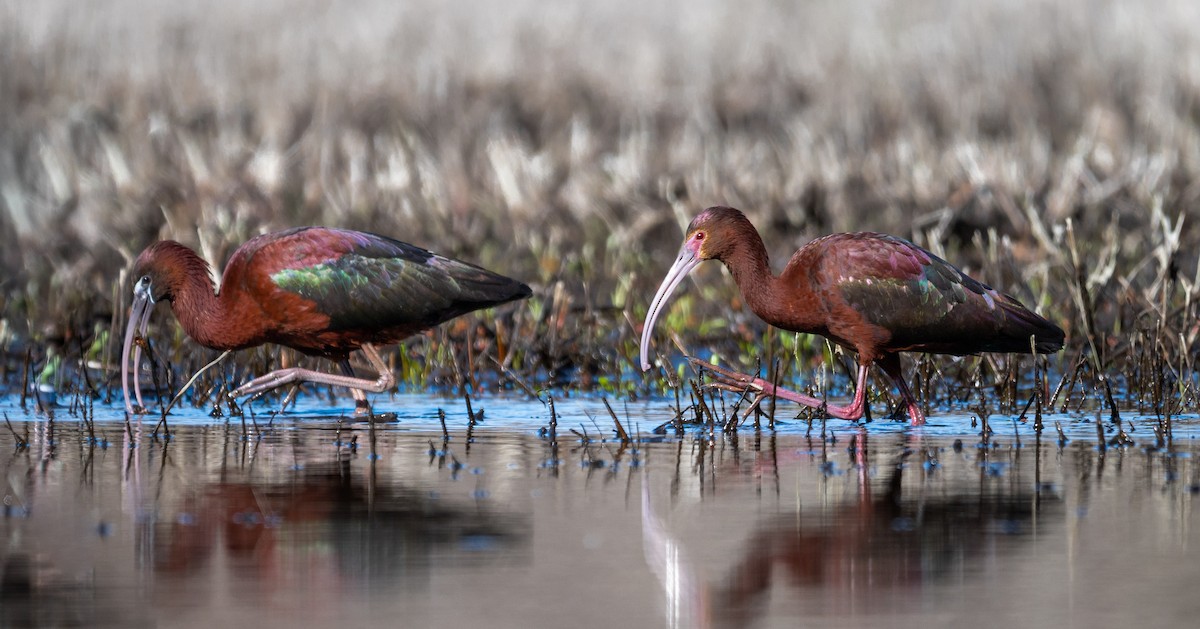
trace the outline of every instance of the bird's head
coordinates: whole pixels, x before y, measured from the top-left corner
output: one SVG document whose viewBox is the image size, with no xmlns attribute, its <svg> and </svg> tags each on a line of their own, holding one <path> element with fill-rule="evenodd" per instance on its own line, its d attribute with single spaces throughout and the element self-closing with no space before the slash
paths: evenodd
<svg viewBox="0 0 1200 629">
<path fill-rule="evenodd" d="M 683 248 L 699 261 L 714 259 L 725 259 L 743 239 L 741 235 L 755 230 L 752 225 L 742 212 L 734 208 L 715 205 L 704 210 L 691 221 L 686 231 Z"/>
<path fill-rule="evenodd" d="M 209 272 L 207 266 L 194 252 L 178 242 L 168 240 L 155 243 L 146 248 L 136 259 L 131 276 L 134 280 L 134 296 L 148 300 L 151 304 L 163 301 L 170 302 L 174 300 L 175 294 L 190 273 L 200 273 L 202 277 L 207 277 Z"/>
<path fill-rule="evenodd" d="M 189 274 L 200 273 L 202 278 L 208 276 L 208 266 L 191 250 L 174 241 L 160 241 L 146 248 L 137 258 L 133 267 L 133 296 L 123 342 L 122 361 L 122 386 L 127 411 L 134 412 L 130 396 L 128 377 L 131 369 L 135 374 L 135 394 L 139 406 L 144 408 L 140 388 L 140 382 L 136 376 L 140 358 L 141 346 L 134 347 L 135 338 L 145 336 L 154 305 L 160 301 L 174 302 L 176 292 L 185 282 Z"/>
<path fill-rule="evenodd" d="M 743 241 L 740 235 L 748 232 L 757 234 L 742 212 L 730 207 L 717 206 L 705 209 L 692 220 L 686 230 L 683 245 L 675 262 L 669 270 L 653 299 L 643 327 L 640 359 L 643 370 L 648 370 L 651 366 L 648 359 L 649 342 L 653 327 L 667 299 L 688 273 L 703 261 L 712 259 L 725 260 Z"/>
</svg>

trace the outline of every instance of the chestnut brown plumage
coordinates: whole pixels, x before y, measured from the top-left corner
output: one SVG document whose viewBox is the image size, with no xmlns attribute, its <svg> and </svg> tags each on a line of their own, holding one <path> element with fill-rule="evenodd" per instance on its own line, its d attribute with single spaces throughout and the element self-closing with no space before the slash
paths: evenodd
<svg viewBox="0 0 1200 629">
<path fill-rule="evenodd" d="M 132 341 L 145 333 L 154 304 L 167 301 L 189 337 L 205 347 L 235 351 L 271 342 L 339 362 L 342 375 L 292 368 L 275 371 L 250 381 L 232 392 L 234 398 L 257 394 L 287 383 L 307 381 L 351 388 L 359 411 L 367 410 L 365 391 L 382 392 L 394 385 L 394 377 L 374 346 L 395 342 L 465 313 L 528 297 L 532 292 L 525 284 L 461 261 L 443 257 L 409 244 L 370 233 L 320 227 L 304 227 L 257 236 L 236 249 L 225 269 L 219 293 L 211 279 L 209 266 L 194 251 L 172 240 L 155 243 L 139 254 L 134 266 L 134 296 L 125 333 L 122 357 L 122 386 L 127 410 L 133 412 L 128 376 L 131 369 L 137 371 L 141 348 Z M 350 352 L 361 349 L 379 377 L 375 380 L 355 378 L 348 360 Z M 145 408 L 136 374 L 134 392 L 139 407 Z"/>
<path fill-rule="evenodd" d="M 839 233 L 816 239 L 798 250 L 778 277 L 770 271 L 765 245 L 756 229 L 738 209 L 712 206 L 696 216 L 687 229 L 682 249 L 652 301 L 644 324 L 641 342 L 642 369 L 649 370 L 648 352 L 652 328 L 670 294 L 701 261 L 717 258 L 727 266 L 751 310 L 768 323 L 789 331 L 819 334 L 858 353 L 857 388 L 850 406 L 826 406 L 830 416 L 855 420 L 864 413 L 867 368 L 875 362 L 892 378 L 904 399 L 913 425 L 924 423 L 924 415 L 904 381 L 898 352 L 913 351 L 962 355 L 984 352 L 1031 352 L 1031 337 L 1038 353 L 1056 352 L 1064 345 L 1064 331 L 1010 297 L 970 277 L 946 261 L 904 239 L 879 233 Z M 722 381 L 817 408 L 824 406 L 823 401 L 776 386 L 765 380 L 713 367 Z"/>
</svg>

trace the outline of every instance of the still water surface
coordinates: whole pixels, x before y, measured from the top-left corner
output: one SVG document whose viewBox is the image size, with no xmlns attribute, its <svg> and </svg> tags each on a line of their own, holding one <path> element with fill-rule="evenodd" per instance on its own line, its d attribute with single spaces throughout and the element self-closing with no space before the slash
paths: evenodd
<svg viewBox="0 0 1200 629">
<path fill-rule="evenodd" d="M 776 432 L 654 437 L 625 449 L 615 442 L 585 444 L 570 428 L 598 437 L 612 425 L 598 399 L 560 402 L 557 440 L 537 433 L 548 417 L 541 403 L 486 399 L 485 420 L 467 441 L 463 411 L 453 399 L 410 397 L 397 402 L 398 421 L 377 427 L 374 456 L 366 425 L 336 418 L 321 408 L 256 420 L 259 428 L 197 416 L 173 417 L 171 440 L 151 439 L 152 421 L 132 426 L 100 417 L 96 446 L 78 420 L 60 413 L 52 425 L 44 415 L 9 408 L 16 436 L 0 423 L 0 494 L 0 626 L 257 627 L 335 626 L 488 627 L 792 627 L 1193 627 L 1200 618 L 1200 527 L 1194 526 L 1200 489 L 1196 417 L 1179 419 L 1172 447 L 1156 449 L 1148 426 L 1137 430 L 1134 446 L 1098 449 L 1092 419 L 1059 417 L 1072 440 L 1061 446 L 1050 429 L 1040 442 L 1027 426 L 992 423 L 997 435 L 984 447 L 967 418 L 934 417 L 924 430 L 881 421 L 862 428 L 841 421 L 806 437 L 803 425 L 789 425 Z M 664 406 L 654 404 L 617 411 L 644 431 L 670 417 Z M 447 408 L 450 439 L 444 443 L 436 410 Z"/>
</svg>

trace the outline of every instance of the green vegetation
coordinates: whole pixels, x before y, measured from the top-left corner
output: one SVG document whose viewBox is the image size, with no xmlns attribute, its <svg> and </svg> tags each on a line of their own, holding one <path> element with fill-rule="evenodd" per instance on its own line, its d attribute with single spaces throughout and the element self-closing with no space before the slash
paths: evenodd
<svg viewBox="0 0 1200 629">
<path fill-rule="evenodd" d="M 536 297 L 518 306 L 467 317 L 403 344 L 393 357 L 403 387 L 497 385 L 660 394 L 664 376 L 636 373 L 637 337 L 648 299 L 678 250 L 682 225 L 707 204 L 742 207 L 763 233 L 777 270 L 804 241 L 832 231 L 877 230 L 908 237 L 1039 310 L 1068 331 L 1068 348 L 1047 362 L 1057 405 L 1098 406 L 1098 373 L 1106 373 L 1131 396 L 1117 403 L 1161 414 L 1196 412 L 1200 279 L 1200 40 L 1195 2 L 1067 1 L 725 3 L 545 2 L 362 2 L 350 7 L 313 2 L 159 4 L 127 1 L 89 5 L 53 0 L 0 5 L 0 204 L 2 343 L 7 381 L 44 372 L 58 351 L 57 379 L 82 357 L 111 372 L 130 290 L 125 274 L 138 250 L 158 238 L 180 239 L 219 268 L 234 247 L 256 233 L 297 225 L 327 224 L 386 234 L 527 281 Z M 772 332 L 743 306 L 727 274 L 712 265 L 687 283 L 659 326 L 656 354 L 677 360 L 681 349 L 732 367 L 767 372 L 778 362 L 786 380 L 805 388 L 845 375 L 845 357 L 820 340 Z M 910 360 L 917 388 L 935 404 L 975 404 L 980 387 L 992 387 L 991 403 L 1018 413 L 1034 383 L 1031 357 Z M 160 312 L 153 340 L 176 382 L 209 360 Z M 241 353 L 213 376 L 227 381 L 294 358 L 268 348 Z"/>
</svg>

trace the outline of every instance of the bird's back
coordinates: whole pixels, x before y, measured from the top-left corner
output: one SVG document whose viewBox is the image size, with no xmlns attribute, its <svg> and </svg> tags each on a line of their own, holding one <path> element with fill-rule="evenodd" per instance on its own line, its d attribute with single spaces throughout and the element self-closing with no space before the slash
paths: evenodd
<svg viewBox="0 0 1200 629">
<path fill-rule="evenodd" d="M 827 309 L 829 332 L 849 345 L 860 345 L 855 340 L 864 338 L 874 352 L 921 351 L 961 355 L 982 352 L 1030 352 L 1032 338 L 1038 352 L 1047 353 L 1061 349 L 1065 337 L 1062 329 L 1026 308 L 1015 299 L 970 277 L 948 262 L 906 240 L 888 235 L 865 232 L 833 235 L 813 241 L 796 254 L 809 260 L 808 276 Z"/>
<path fill-rule="evenodd" d="M 438 255 L 413 245 L 371 233 L 313 227 L 264 235 L 246 243 L 229 263 L 221 292 L 229 290 L 230 283 L 243 287 L 268 319 L 276 323 L 266 339 L 317 354 L 343 354 L 365 343 L 390 343 L 429 328 L 458 315 L 530 296 L 527 285 L 468 263 Z"/>
</svg>

